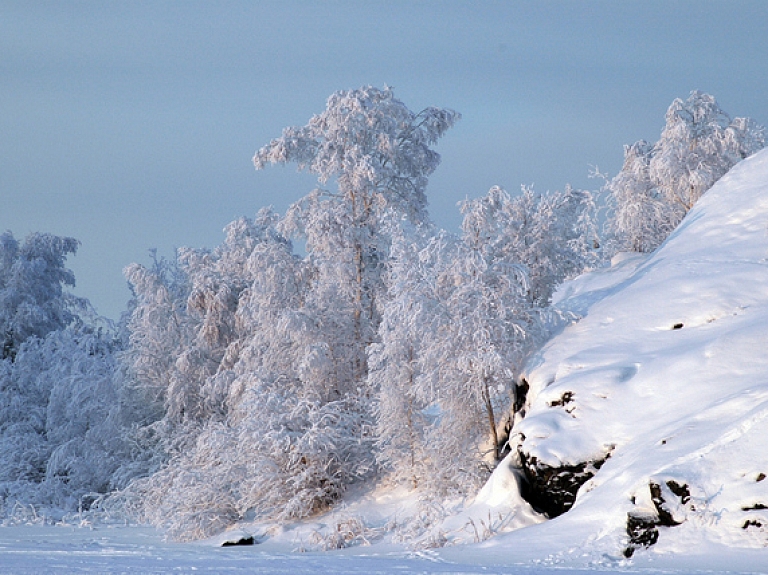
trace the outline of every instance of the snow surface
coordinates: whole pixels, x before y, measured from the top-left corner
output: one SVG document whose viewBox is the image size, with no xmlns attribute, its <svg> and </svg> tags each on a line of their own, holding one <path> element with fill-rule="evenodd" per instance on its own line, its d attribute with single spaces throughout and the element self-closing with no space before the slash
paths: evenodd
<svg viewBox="0 0 768 575">
<path fill-rule="evenodd" d="M 750 550 L 746 553 L 717 548 L 702 556 L 651 560 L 644 558 L 631 562 L 603 562 L 576 566 L 574 562 L 581 554 L 539 556 L 531 561 L 531 555 L 543 550 L 542 545 L 524 537 L 518 542 L 522 545 L 533 544 L 529 549 L 505 545 L 503 553 L 488 554 L 488 549 L 477 546 L 459 546 L 437 551 L 412 552 L 375 546 L 320 553 L 293 553 L 279 545 L 264 543 L 251 546 L 219 547 L 211 543 L 169 543 L 155 529 L 136 527 L 115 527 L 95 528 L 51 526 L 25 526 L 0 528 L 0 573 L 12 575 L 52 574 L 101 574 L 234 573 L 302 575 L 321 574 L 440 574 L 463 575 L 487 574 L 544 575 L 576 575 L 594 572 L 595 568 L 605 575 L 625 573 L 678 575 L 716 573 L 730 574 L 765 573 L 764 554 Z"/>
<path fill-rule="evenodd" d="M 572 510 L 547 522 L 520 498 L 513 457 L 500 466 L 474 502 L 457 503 L 448 517 L 434 524 L 432 532 L 449 545 L 436 549 L 412 547 L 397 538 L 394 526 L 417 514 L 420 504 L 415 494 L 382 489 L 352 494 L 344 506 L 313 522 L 281 527 L 247 522 L 216 538 L 196 544 L 169 543 L 153 529 L 130 527 L 7 527 L 0 529 L 0 573 L 167 573 L 171 572 L 256 573 L 578 573 L 593 569 L 606 573 L 768 573 L 768 477 L 768 434 L 768 150 L 739 163 L 701 199 L 670 238 L 654 254 L 616 257 L 612 266 L 567 282 L 556 295 L 556 305 L 583 317 L 555 337 L 531 361 L 526 372 L 530 387 L 527 416 L 515 426 L 523 451 L 550 465 L 573 464 L 611 456 L 579 493 Z M 665 486 L 667 481 L 688 485 L 690 500 L 684 501 L 665 490 L 666 505 L 679 526 L 659 528 L 658 543 L 625 559 L 627 513 L 653 513 L 649 482 Z M 352 538 L 355 546 L 335 551 L 316 551 L 329 536 L 358 521 L 366 527 Z M 257 545 L 221 548 L 222 540 L 254 535 Z M 559 402 L 567 391 L 573 399 Z"/>
<path fill-rule="evenodd" d="M 613 554 L 624 544 L 627 513 L 652 512 L 648 482 L 687 484 L 691 499 L 683 505 L 668 492 L 665 497 L 679 526 L 660 529 L 659 542 L 648 552 L 654 554 L 695 553 L 710 546 L 760 548 L 760 568 L 768 569 L 768 513 L 762 507 L 768 504 L 768 432 L 768 158 L 765 150 L 737 165 L 698 202 L 675 232 L 652 255 L 617 258 L 613 267 L 583 276 L 561 287 L 556 302 L 559 307 L 580 313 L 584 318 L 555 337 L 528 366 L 531 404 L 527 416 L 514 431 L 524 435 L 523 451 L 550 465 L 575 464 L 611 455 L 603 467 L 580 491 L 573 509 L 546 526 L 571 535 L 578 533 L 589 548 Z M 566 392 L 572 394 L 572 401 L 552 407 Z M 515 535 L 502 538 L 511 544 Z"/>
</svg>

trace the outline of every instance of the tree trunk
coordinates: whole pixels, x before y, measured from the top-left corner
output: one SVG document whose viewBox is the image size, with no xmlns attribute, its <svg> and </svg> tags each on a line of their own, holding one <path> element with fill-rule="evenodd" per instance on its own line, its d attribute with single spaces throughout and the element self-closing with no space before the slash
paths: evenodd
<svg viewBox="0 0 768 575">
<path fill-rule="evenodd" d="M 483 378 L 483 397 L 485 404 L 490 431 L 490 435 L 493 447 L 494 462 L 499 462 L 500 449 L 498 436 L 493 408 L 490 397 L 490 391 L 487 378 Z"/>
</svg>

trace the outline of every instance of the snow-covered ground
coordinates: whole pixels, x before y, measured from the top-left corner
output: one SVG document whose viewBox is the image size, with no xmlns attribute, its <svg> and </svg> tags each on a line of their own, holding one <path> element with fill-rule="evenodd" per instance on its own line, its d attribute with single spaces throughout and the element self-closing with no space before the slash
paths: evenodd
<svg viewBox="0 0 768 575">
<path fill-rule="evenodd" d="M 279 545 L 266 543 L 252 546 L 218 547 L 211 543 L 171 543 L 164 540 L 161 534 L 151 528 L 129 527 L 109 527 L 94 529 L 79 527 L 24 526 L 0 528 L 0 573 L 16 575 L 47 574 L 99 574 L 242 573 L 299 575 L 322 574 L 452 574 L 579 575 L 597 570 L 604 575 L 640 573 L 646 575 L 674 575 L 716 573 L 731 574 L 768 573 L 764 552 L 715 548 L 700 556 L 644 557 L 631 562 L 606 560 L 591 564 L 580 561 L 581 553 L 577 550 L 561 555 L 544 555 L 532 560 L 534 555 L 553 541 L 535 542 L 531 537 L 523 537 L 514 544 L 493 545 L 493 549 L 474 545 L 448 548 L 438 551 L 412 552 L 374 546 L 329 552 L 293 553 Z"/>
<path fill-rule="evenodd" d="M 768 270 L 768 150 L 740 163 L 702 198 L 671 237 L 653 255 L 616 257 L 612 266 L 565 283 L 556 296 L 556 304 L 583 317 L 558 335 L 530 362 L 526 374 L 530 387 L 526 417 L 514 426 L 523 452 L 550 466 L 576 465 L 609 457 L 592 478 L 582 486 L 572 510 L 550 521 L 535 513 L 520 496 L 512 458 L 503 464 L 477 499 L 422 532 L 449 545 L 429 550 L 424 536 L 419 547 L 399 541 L 397 524 L 407 525 L 419 506 L 413 495 L 383 491 L 353 494 L 344 507 L 314 522 L 288 527 L 245 524 L 215 539 L 193 544 L 169 543 L 153 529 L 130 527 L 72 527 L 22 526 L 0 528 L 0 573 L 371 573 L 579 573 L 593 569 L 606 573 L 768 573 Z M 659 539 L 650 548 L 637 543 L 628 559 L 627 517 L 649 520 Z M 317 552 L 336 532 L 349 528 L 354 546 L 337 551 Z M 241 533 L 255 536 L 255 546 L 219 547 L 220 543 Z M 652 524 L 662 506 L 670 526 Z"/>
</svg>

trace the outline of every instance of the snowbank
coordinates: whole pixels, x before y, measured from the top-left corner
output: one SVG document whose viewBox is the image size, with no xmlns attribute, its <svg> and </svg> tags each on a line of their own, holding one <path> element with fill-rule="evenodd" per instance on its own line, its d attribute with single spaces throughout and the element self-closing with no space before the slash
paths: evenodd
<svg viewBox="0 0 768 575">
<path fill-rule="evenodd" d="M 557 336 L 528 365 L 528 416 L 513 430 L 521 437 L 520 449 L 524 456 L 557 469 L 608 458 L 596 474 L 581 487 L 572 509 L 545 528 L 562 534 L 561 543 L 579 545 L 587 541 L 595 553 L 629 554 L 650 544 L 655 553 L 689 552 L 710 544 L 734 547 L 765 547 L 768 543 L 768 249 L 768 151 L 763 151 L 737 165 L 698 202 L 675 232 L 652 255 L 617 258 L 611 268 L 588 274 L 562 286 L 556 297 L 557 306 L 584 316 Z"/>
</svg>

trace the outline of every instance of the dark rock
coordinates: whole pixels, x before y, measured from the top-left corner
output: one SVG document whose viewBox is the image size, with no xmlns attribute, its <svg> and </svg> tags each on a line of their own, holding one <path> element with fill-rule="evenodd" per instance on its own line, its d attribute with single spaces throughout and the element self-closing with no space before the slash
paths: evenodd
<svg viewBox="0 0 768 575">
<path fill-rule="evenodd" d="M 625 557 L 630 558 L 636 549 L 642 547 L 649 547 L 657 542 L 659 537 L 659 527 L 672 527 L 682 524 L 676 520 L 665 504 L 666 502 L 662 494 L 662 489 L 660 484 L 650 481 L 649 486 L 651 497 L 655 510 L 655 514 L 637 513 L 630 511 L 627 515 L 627 525 L 626 530 L 628 537 L 628 545 L 623 552 Z M 687 484 L 680 484 L 670 479 L 666 484 L 672 494 L 680 498 L 681 503 L 686 505 L 690 500 L 690 490 Z"/>
<path fill-rule="evenodd" d="M 762 527 L 762 523 L 760 521 L 756 520 L 748 520 L 743 524 L 742 528 L 746 530 L 750 527 L 755 527 L 760 528 Z"/>
<path fill-rule="evenodd" d="M 756 479 L 756 482 L 760 482 L 764 480 L 766 477 L 765 473 L 759 473 Z"/>
<path fill-rule="evenodd" d="M 661 492 L 661 488 L 659 484 L 652 482 L 649 485 L 652 501 L 656 509 L 658 517 L 657 520 L 657 524 L 663 526 L 670 527 L 679 525 L 681 522 L 676 521 L 671 513 L 664 505 L 666 501 L 663 497 Z M 687 486 L 684 486 L 687 493 Z"/>
<path fill-rule="evenodd" d="M 673 480 L 666 481 L 666 483 L 671 492 L 680 498 L 682 504 L 686 504 L 690 499 L 690 492 L 688 486 L 685 484 L 680 485 Z"/>
<path fill-rule="evenodd" d="M 762 503 L 757 503 L 750 507 L 742 507 L 741 509 L 744 511 L 759 510 L 763 510 L 768 509 L 768 506 Z"/>
<path fill-rule="evenodd" d="M 513 408 L 513 413 L 521 413 L 524 409 L 527 397 L 528 392 L 530 388 L 529 384 L 525 378 L 521 378 L 520 384 L 515 384 L 515 398 Z"/>
<path fill-rule="evenodd" d="M 681 323 L 675 323 L 672 328 L 674 330 L 678 330 L 683 328 L 685 324 Z"/>
<path fill-rule="evenodd" d="M 221 544 L 222 547 L 237 546 L 243 546 L 254 545 L 255 541 L 253 536 L 244 536 L 239 538 L 225 541 Z"/>
<path fill-rule="evenodd" d="M 550 407 L 563 406 L 567 405 L 573 401 L 574 394 L 570 391 L 565 391 L 558 400 L 555 400 L 548 404 Z"/>
<path fill-rule="evenodd" d="M 521 487 L 521 495 L 534 509 L 550 518 L 556 517 L 568 511 L 574 504 L 578 490 L 587 481 L 593 477 L 610 455 L 608 452 L 603 459 L 567 466 L 552 467 L 539 462 L 535 457 L 531 457 L 520 451 L 520 457 L 521 465 L 525 480 Z"/>
<path fill-rule="evenodd" d="M 626 529 L 629 539 L 629 543 L 623 552 L 624 556 L 628 558 L 632 556 L 635 550 L 640 547 L 649 547 L 657 542 L 659 536 L 657 518 L 654 516 L 643 515 L 630 512 L 627 518 L 627 525 Z"/>
</svg>

